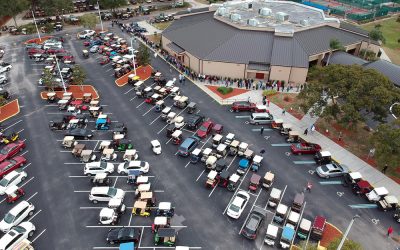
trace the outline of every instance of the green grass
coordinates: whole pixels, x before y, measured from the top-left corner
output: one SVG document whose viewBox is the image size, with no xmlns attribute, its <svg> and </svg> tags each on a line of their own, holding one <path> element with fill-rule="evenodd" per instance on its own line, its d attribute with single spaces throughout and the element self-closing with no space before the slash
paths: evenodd
<svg viewBox="0 0 400 250">
<path fill-rule="evenodd" d="M 234 90 L 233 89 L 232 87 L 220 87 L 216 90 L 219 92 L 223 95 L 225 95 L 230 93 Z"/>
<path fill-rule="evenodd" d="M 395 16 L 395 17 L 377 22 L 361 25 L 361 27 L 369 31 L 375 28 L 375 25 L 379 24 L 381 25 L 380 29 L 382 32 L 385 38 L 385 44 L 383 44 L 383 47 L 385 51 L 393 62 L 397 64 L 400 64 L 400 44 L 398 41 L 400 38 L 400 23 L 396 22 L 397 16 Z"/>
<path fill-rule="evenodd" d="M 170 20 L 169 22 L 153 23 L 152 25 L 158 29 L 160 30 L 164 30 L 172 23 Z"/>
</svg>

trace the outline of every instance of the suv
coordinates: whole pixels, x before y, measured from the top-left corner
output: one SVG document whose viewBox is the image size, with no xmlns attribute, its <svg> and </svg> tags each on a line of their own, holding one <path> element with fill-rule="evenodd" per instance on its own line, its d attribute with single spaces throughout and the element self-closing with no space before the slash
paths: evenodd
<svg viewBox="0 0 400 250">
<path fill-rule="evenodd" d="M 32 203 L 25 201 L 21 201 L 21 202 L 11 209 L 4 217 L 0 223 L 0 229 L 3 233 L 7 233 L 12 227 L 17 225 L 20 223 L 29 216 L 32 216 L 34 213 L 35 207 Z"/>
<path fill-rule="evenodd" d="M 196 130 L 200 124 L 201 123 L 205 120 L 204 116 L 196 114 L 189 116 L 187 120 L 186 124 L 188 128 L 188 129 L 192 130 Z"/>
<path fill-rule="evenodd" d="M 266 216 L 267 213 L 266 210 L 256 207 L 254 207 L 254 208 L 251 212 L 246 222 L 244 227 L 241 231 L 240 234 L 249 239 L 256 239 L 257 236 L 257 232 Z"/>
<path fill-rule="evenodd" d="M 106 239 L 109 244 L 118 244 L 128 242 L 133 242 L 138 243 L 140 239 L 141 234 L 141 230 L 136 228 L 129 228 L 121 227 L 123 228 L 118 228 L 110 229 L 107 235 L 107 239 Z"/>
<path fill-rule="evenodd" d="M 100 201 L 108 202 L 112 199 L 124 199 L 125 193 L 122 189 L 115 188 L 111 187 L 93 187 L 90 192 L 89 196 L 89 200 L 93 202 L 94 203 L 96 203 Z"/>
<path fill-rule="evenodd" d="M 0 76 L 0 84 L 6 84 L 8 81 L 8 79 L 6 75 L 2 74 Z"/>
<path fill-rule="evenodd" d="M 80 31 L 79 35 L 78 35 L 80 39 L 85 39 L 91 37 L 95 34 L 95 31 L 93 30 L 85 30 L 81 32 Z"/>
<path fill-rule="evenodd" d="M 90 176 L 93 175 L 100 173 L 105 173 L 110 174 L 114 172 L 114 165 L 111 163 L 106 162 L 104 161 L 100 161 L 98 162 L 91 162 L 86 164 L 84 170 L 84 175 Z"/>
<path fill-rule="evenodd" d="M 6 234 L 0 239 L 0 250 L 17 249 L 30 249 L 32 248 L 23 247 L 22 242 L 29 238 L 30 237 L 32 237 L 36 229 L 34 225 L 30 222 L 22 222 L 19 226 L 15 226 Z"/>
<path fill-rule="evenodd" d="M 232 112 L 249 111 L 254 112 L 254 111 L 256 108 L 256 104 L 251 102 L 245 101 L 240 101 L 238 102 L 234 102 L 231 107 L 230 111 Z"/>
<path fill-rule="evenodd" d="M 185 157 L 189 156 L 190 152 L 194 150 L 198 144 L 199 142 L 199 138 L 195 137 L 196 136 L 192 136 L 187 138 L 181 143 L 180 147 L 179 145 L 178 153 L 179 155 Z"/>
<path fill-rule="evenodd" d="M 0 64 L 0 73 L 2 73 L 10 71 L 12 67 L 12 65 L 8 63 L 3 62 L 1 63 Z"/>
</svg>

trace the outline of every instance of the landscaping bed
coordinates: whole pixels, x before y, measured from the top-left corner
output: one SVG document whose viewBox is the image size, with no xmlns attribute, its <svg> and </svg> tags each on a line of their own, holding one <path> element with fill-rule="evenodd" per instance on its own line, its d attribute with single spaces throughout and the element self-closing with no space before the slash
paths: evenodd
<svg viewBox="0 0 400 250">
<path fill-rule="evenodd" d="M 145 81 L 149 78 L 151 77 L 152 69 L 153 68 L 149 65 L 143 67 L 141 66 L 139 66 L 136 70 L 136 74 L 140 77 L 140 80 Z M 127 84 L 128 82 L 128 77 L 130 74 L 134 74 L 135 72 L 134 70 L 133 70 L 114 81 L 118 87 L 121 87 Z"/>
<path fill-rule="evenodd" d="M 14 99 L 16 100 L 11 101 L 4 105 L 0 107 L 0 122 L 3 122 L 8 119 L 18 114 L 20 111 L 18 99 Z"/>
<path fill-rule="evenodd" d="M 218 90 L 219 87 L 220 89 L 220 86 L 206 85 L 206 87 L 219 96 L 220 98 L 225 99 L 230 98 L 234 96 L 236 96 L 247 92 L 250 91 L 246 89 L 232 88 L 232 91 L 230 93 L 224 94 L 220 93 Z"/>
<path fill-rule="evenodd" d="M 323 233 L 322 238 L 319 243 L 320 246 L 327 248 L 329 244 L 337 238 L 340 237 L 342 237 L 342 232 L 337 228 L 331 224 L 329 223 L 327 223 L 325 227 L 325 229 Z"/>
<path fill-rule="evenodd" d="M 297 98 L 297 96 L 299 94 L 289 93 L 276 92 L 276 93 L 271 95 L 267 95 L 267 99 L 271 101 L 273 103 L 281 108 L 285 108 L 288 113 L 289 113 L 298 119 L 301 120 L 304 115 L 304 113 L 300 108 L 301 101 Z"/>
<path fill-rule="evenodd" d="M 171 25 L 172 21 L 170 21 L 168 22 L 152 23 L 152 25 L 156 28 L 160 30 L 164 30 L 169 26 Z"/>
</svg>

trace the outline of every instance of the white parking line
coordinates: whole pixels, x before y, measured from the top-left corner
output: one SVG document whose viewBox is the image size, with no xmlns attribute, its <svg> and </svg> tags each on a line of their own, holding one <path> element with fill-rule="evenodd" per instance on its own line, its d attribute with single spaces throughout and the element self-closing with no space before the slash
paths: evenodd
<svg viewBox="0 0 400 250">
<path fill-rule="evenodd" d="M 133 90 L 135 89 L 133 88 L 131 88 L 131 89 L 125 92 L 124 95 L 125 95 L 132 91 Z"/>
<path fill-rule="evenodd" d="M 186 169 L 187 167 L 190 163 L 190 160 L 185 166 Z"/>
<path fill-rule="evenodd" d="M 33 163 L 28 163 L 27 165 L 22 168 L 24 170 Z"/>
<path fill-rule="evenodd" d="M 18 120 L 18 121 L 14 123 L 3 129 L 3 131 L 4 131 L 16 125 L 21 122 L 22 122 L 22 120 Z"/>
<path fill-rule="evenodd" d="M 198 181 L 205 171 L 206 170 L 203 170 L 196 180 L 196 183 Z"/>
<path fill-rule="evenodd" d="M 216 184 L 210 193 L 208 197 L 212 197 L 211 196 L 214 191 L 218 186 L 218 184 Z"/>
<path fill-rule="evenodd" d="M 113 187 L 115 188 L 115 186 L 118 180 L 118 177 L 117 177 L 114 183 Z"/>
<path fill-rule="evenodd" d="M 47 230 L 45 229 L 31 241 L 33 243 Z"/>
<path fill-rule="evenodd" d="M 38 212 L 31 216 L 28 220 L 29 222 L 31 220 L 39 214 L 42 210 L 39 210 Z"/>
<path fill-rule="evenodd" d="M 172 136 L 171 138 L 164 144 L 168 144 L 172 139 Z"/>
<path fill-rule="evenodd" d="M 32 196 L 27 199 L 26 201 L 28 201 L 34 197 L 39 193 L 37 192 L 35 192 Z"/>
<path fill-rule="evenodd" d="M 143 233 L 144 229 L 143 227 L 142 232 L 140 235 L 139 244 L 138 242 L 138 247 L 142 246 L 141 245 L 142 239 L 144 232 Z"/>
<path fill-rule="evenodd" d="M 143 116 L 147 115 L 149 112 L 155 108 L 155 106 L 154 104 L 151 108 L 142 115 Z"/>
<path fill-rule="evenodd" d="M 131 101 L 137 98 L 137 96 L 134 96 L 134 97 L 129 100 Z"/>
<path fill-rule="evenodd" d="M 237 155 L 234 155 L 233 159 L 232 160 L 228 166 L 227 165 L 226 171 L 227 171 L 234 161 L 236 159 Z M 228 154 L 227 153 L 227 155 L 228 155 Z"/>
<path fill-rule="evenodd" d="M 132 216 L 133 218 L 133 215 L 132 211 L 130 217 L 129 221 L 128 226 L 131 226 Z"/>
<path fill-rule="evenodd" d="M 145 101 L 144 101 L 137 106 L 136 105 L 136 109 L 137 109 L 145 103 Z"/>
<path fill-rule="evenodd" d="M 156 246 L 152 247 L 148 246 L 146 247 L 140 246 L 139 249 L 154 249 L 152 250 L 161 249 L 177 249 L 174 247 L 160 246 Z M 106 246 L 108 247 L 94 247 L 91 249 L 119 249 L 119 247 L 110 247 Z M 189 247 L 189 249 L 202 249 L 202 247 Z"/>
<path fill-rule="evenodd" d="M 113 140 L 76 140 L 74 141 L 83 142 L 95 142 L 106 141 L 110 141 L 110 142 Z M 64 140 L 55 140 L 58 142 L 62 142 Z"/>
<path fill-rule="evenodd" d="M 23 132 L 25 130 L 23 129 L 20 130 L 16 133 L 19 134 Z"/>
<path fill-rule="evenodd" d="M 88 176 L 84 175 L 73 175 L 69 176 L 69 178 L 88 178 Z M 107 176 L 110 178 L 126 178 L 129 176 L 125 175 L 121 175 L 117 176 Z M 151 178 L 151 177 L 155 177 L 153 176 L 145 176 Z"/>
<path fill-rule="evenodd" d="M 29 150 L 26 151 L 19 155 L 22 156 L 29 152 Z"/>
<path fill-rule="evenodd" d="M 164 126 L 161 130 L 156 133 L 159 134 L 170 124 L 168 124 Z"/>
<path fill-rule="evenodd" d="M 64 163 L 64 165 L 82 165 L 86 163 L 73 162 L 75 163 Z"/>
<path fill-rule="evenodd" d="M 89 193 L 92 191 L 88 190 L 74 190 L 74 193 Z M 126 193 L 133 193 L 136 191 L 134 190 L 122 190 Z M 155 192 L 154 190 L 153 192 Z"/>
</svg>

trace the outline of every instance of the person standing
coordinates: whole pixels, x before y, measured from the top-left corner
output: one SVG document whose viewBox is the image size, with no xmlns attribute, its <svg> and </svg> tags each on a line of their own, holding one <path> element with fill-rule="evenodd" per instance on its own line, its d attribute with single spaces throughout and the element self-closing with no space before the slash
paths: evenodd
<svg viewBox="0 0 400 250">
<path fill-rule="evenodd" d="M 186 78 L 183 74 L 182 77 L 183 85 L 185 85 L 186 79 Z"/>
<path fill-rule="evenodd" d="M 260 132 L 261 136 L 262 135 L 264 131 L 264 127 L 261 127 Z"/>
<path fill-rule="evenodd" d="M 339 132 L 338 141 L 340 141 L 342 140 L 342 131 Z"/>
<path fill-rule="evenodd" d="M 306 135 L 308 134 L 308 128 L 306 128 L 303 134 Z"/>
<path fill-rule="evenodd" d="M 388 239 L 393 232 L 393 227 L 391 226 L 390 225 L 387 231 L 387 237 Z"/>
<path fill-rule="evenodd" d="M 385 175 L 387 168 L 388 170 L 388 166 L 386 163 L 383 169 L 382 168 L 382 173 L 384 173 Z"/>
<path fill-rule="evenodd" d="M 314 123 L 311 127 L 311 132 L 314 132 L 316 129 L 314 125 Z"/>
<path fill-rule="evenodd" d="M 282 110 L 282 115 L 285 115 L 286 111 L 286 109 L 284 107 Z"/>
<path fill-rule="evenodd" d="M 310 182 L 307 183 L 306 192 L 307 190 L 310 194 L 311 193 L 312 183 Z"/>
</svg>

